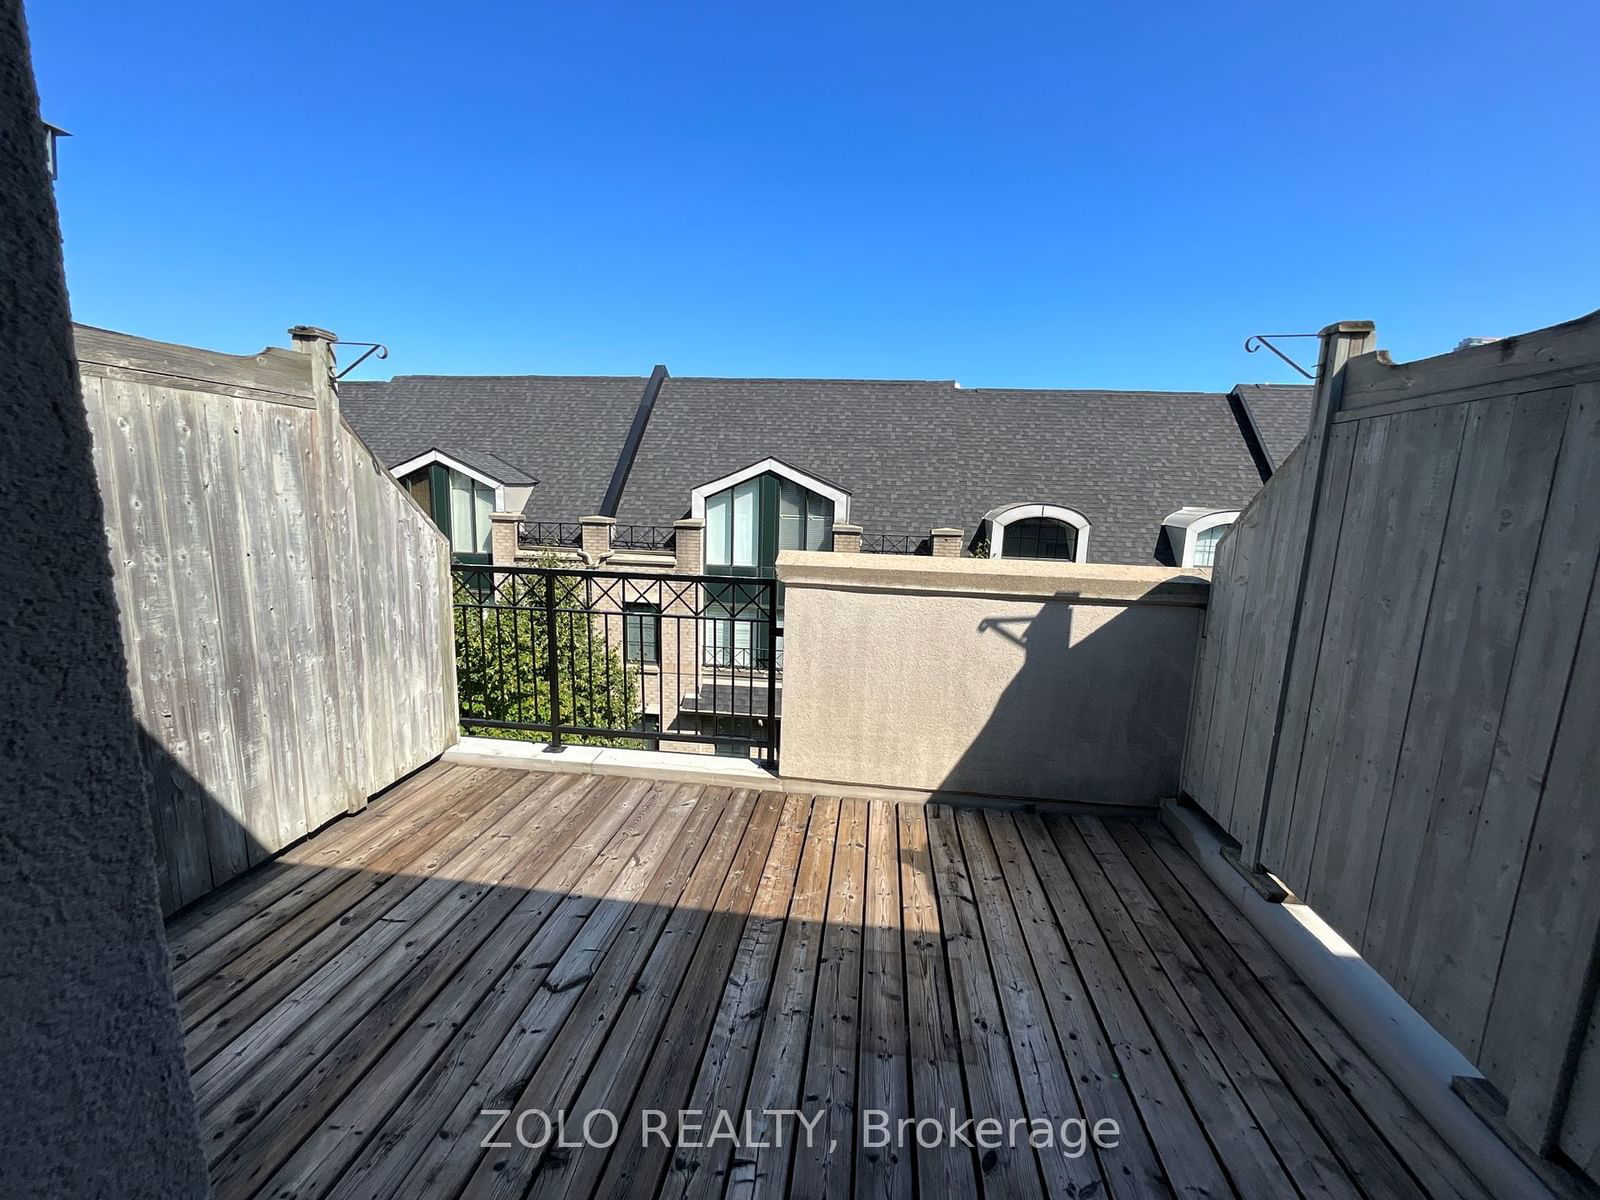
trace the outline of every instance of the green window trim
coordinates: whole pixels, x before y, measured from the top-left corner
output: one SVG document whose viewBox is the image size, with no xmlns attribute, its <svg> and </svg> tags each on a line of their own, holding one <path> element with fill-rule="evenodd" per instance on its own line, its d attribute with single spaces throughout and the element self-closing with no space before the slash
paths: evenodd
<svg viewBox="0 0 1600 1200">
<path fill-rule="evenodd" d="M 458 562 L 487 563 L 492 559 L 490 514 L 495 508 L 495 489 L 435 461 L 406 476 L 401 482 L 424 509 L 450 542 L 453 559 Z M 465 496 L 465 512 L 456 511 Z"/>
<path fill-rule="evenodd" d="M 623 649 L 625 662 L 643 665 L 660 665 L 660 638 L 661 618 L 659 608 L 652 603 L 627 603 L 623 607 Z"/>
</svg>

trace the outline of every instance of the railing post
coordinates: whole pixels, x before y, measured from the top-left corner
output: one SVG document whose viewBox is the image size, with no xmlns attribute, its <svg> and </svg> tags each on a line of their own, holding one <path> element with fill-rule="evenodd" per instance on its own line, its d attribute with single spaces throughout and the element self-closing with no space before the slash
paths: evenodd
<svg viewBox="0 0 1600 1200">
<path fill-rule="evenodd" d="M 545 587 L 544 606 L 546 621 L 547 669 L 547 684 L 549 689 L 551 734 L 549 745 L 551 751 L 562 750 L 561 717 L 559 694 L 560 674 L 557 657 L 558 641 L 556 623 L 557 612 L 556 599 L 556 572 L 550 571 L 545 574 Z"/>
<path fill-rule="evenodd" d="M 1344 370 L 1350 359 L 1376 349 L 1375 325 L 1369 321 L 1344 321 L 1322 328 L 1310 428 L 1300 448 L 1297 472 L 1301 489 L 1296 508 L 1305 514 L 1296 573 L 1273 729 L 1262 786 L 1261 808 L 1253 838 L 1241 847 L 1240 858 L 1247 868 L 1288 874 L 1290 886 L 1303 886 L 1283 861 L 1263 862 L 1263 849 L 1282 846 L 1288 832 L 1285 824 L 1293 810 L 1291 792 L 1296 773 L 1286 773 L 1280 785 L 1278 769 L 1280 761 L 1297 760 L 1303 748 L 1308 717 L 1301 713 L 1289 728 L 1289 695 L 1294 685 L 1302 621 L 1307 603 L 1307 589 L 1318 527 L 1320 501 L 1327 461 L 1327 445 L 1343 398 Z M 1212 588 L 1227 584 L 1219 571 Z"/>
<path fill-rule="evenodd" d="M 853 553 L 861 551 L 863 530 L 861 525 L 839 522 L 835 522 L 832 527 L 832 550 L 838 553 Z"/>
<path fill-rule="evenodd" d="M 675 540 L 675 572 L 683 574 L 700 574 L 705 567 L 702 558 L 703 549 L 704 523 L 703 519 L 683 519 L 674 522 Z"/>
<path fill-rule="evenodd" d="M 312 394 L 316 402 L 319 452 L 313 460 L 314 488 L 324 510 L 312 529 L 315 570 L 321 574 L 320 599 L 332 638 L 331 653 L 336 684 L 341 695 L 336 738 L 330 740 L 336 779 L 318 782 L 318 787 L 331 783 L 339 789 L 345 810 L 351 814 L 365 809 L 368 798 L 353 755 L 357 740 L 354 706 L 343 701 L 352 696 L 355 683 L 350 658 L 353 629 L 352 570 L 348 543 L 352 517 L 346 480 L 348 475 L 338 390 L 334 379 L 336 335 L 325 329 L 297 324 L 288 330 L 294 350 L 310 358 Z"/>
<path fill-rule="evenodd" d="M 493 565 L 515 565 L 517 555 L 521 514 L 513 512 L 495 512 L 490 515 L 491 525 L 491 561 Z"/>
<path fill-rule="evenodd" d="M 615 518 L 591 515 L 581 517 L 579 522 L 581 531 L 580 548 L 591 564 L 597 564 L 611 553 L 615 523 Z"/>
<path fill-rule="evenodd" d="M 961 545 L 964 534 L 963 529 L 950 527 L 932 528 L 930 534 L 933 557 L 961 557 Z"/>
<path fill-rule="evenodd" d="M 776 690 L 778 674 L 777 648 L 778 622 L 777 602 L 779 585 L 775 578 L 766 582 L 767 630 L 767 755 L 769 764 L 776 769 L 778 758 L 778 745 L 776 699 Z"/>
</svg>

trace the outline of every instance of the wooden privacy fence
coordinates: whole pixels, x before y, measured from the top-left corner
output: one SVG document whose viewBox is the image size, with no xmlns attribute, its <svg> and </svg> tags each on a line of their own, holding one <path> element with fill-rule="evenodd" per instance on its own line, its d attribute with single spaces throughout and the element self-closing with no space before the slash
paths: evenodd
<svg viewBox="0 0 1600 1200">
<path fill-rule="evenodd" d="M 1276 874 L 1341 933 L 1505 1095 L 1512 1128 L 1541 1152 L 1557 1148 L 1593 1178 L 1600 1178 L 1600 1029 L 1596 1029 L 1597 933 L 1600 928 L 1600 621 L 1594 584 L 1600 549 L 1600 313 L 1556 328 L 1401 366 L 1374 350 L 1372 326 L 1353 322 L 1324 330 L 1311 433 L 1222 540 L 1199 665 L 1183 777 L 1185 791 L 1242 844 L 1241 858 Z"/>
<path fill-rule="evenodd" d="M 342 420 L 332 379 L 332 335 L 297 327 L 295 346 L 237 358 L 79 326 L 75 331 L 83 394 L 91 426 L 136 715 L 143 727 L 163 906 L 169 913 L 295 841 L 441 753 L 457 736 L 448 546 L 442 535 Z"/>
</svg>

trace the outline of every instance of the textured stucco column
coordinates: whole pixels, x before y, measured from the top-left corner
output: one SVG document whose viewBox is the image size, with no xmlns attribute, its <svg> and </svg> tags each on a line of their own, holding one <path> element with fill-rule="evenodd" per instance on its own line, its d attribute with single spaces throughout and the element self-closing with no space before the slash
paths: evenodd
<svg viewBox="0 0 1600 1200">
<path fill-rule="evenodd" d="M 580 518 L 582 550 L 593 562 L 611 554 L 615 518 L 590 515 Z"/>
<path fill-rule="evenodd" d="M 198 1200 L 209 1195 L 157 897 L 154 837 L 134 718 L 90 435 L 78 384 L 56 214 L 45 164 L 38 107 L 19 0 L 0 0 L 0 290 L 6 310 L 0 325 L 0 394 L 6 399 L 6 420 L 0 423 L 0 502 L 8 527 L 6 585 L 0 592 L 0 695 L 0 796 L 0 1057 L 7 1085 L 0 1093 L 0 1192 L 33 1200 L 99 1196 L 133 1200 Z"/>
<path fill-rule="evenodd" d="M 860 525 L 837 522 L 832 526 L 833 541 L 832 550 L 837 553 L 860 553 L 863 530 Z"/>
<path fill-rule="evenodd" d="M 676 572 L 693 574 L 703 571 L 703 553 L 704 521 L 700 519 L 685 519 L 674 522 L 675 536 Z"/>
<path fill-rule="evenodd" d="M 515 565 L 517 556 L 519 532 L 521 513 L 496 512 L 491 514 L 491 560 L 494 565 Z"/>
<path fill-rule="evenodd" d="M 930 531 L 932 550 L 932 556 L 941 558 L 959 558 L 962 554 L 962 541 L 965 533 L 961 528 L 935 528 Z"/>
</svg>

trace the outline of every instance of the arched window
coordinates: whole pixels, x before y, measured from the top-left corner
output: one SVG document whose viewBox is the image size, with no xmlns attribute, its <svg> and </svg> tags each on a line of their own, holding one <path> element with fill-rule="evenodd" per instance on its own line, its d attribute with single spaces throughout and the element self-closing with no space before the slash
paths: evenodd
<svg viewBox="0 0 1600 1200">
<path fill-rule="evenodd" d="M 996 558 L 1022 558 L 1080 562 L 1087 561 L 1088 519 L 1075 510 L 1056 505 L 1030 503 L 1007 506 L 987 514 L 990 531 L 989 556 Z"/>
<path fill-rule="evenodd" d="M 1052 559 L 1075 561 L 1078 536 L 1076 527 L 1057 519 L 1045 517 L 1029 517 L 1012 523 L 1005 529 L 1002 556 L 1012 558 Z"/>
<path fill-rule="evenodd" d="M 1212 567 L 1215 562 L 1216 547 L 1229 525 L 1217 525 L 1204 530 L 1195 535 L 1191 565 L 1198 567 Z"/>
<path fill-rule="evenodd" d="M 1175 565 L 1183 567 L 1212 568 L 1215 564 L 1218 544 L 1227 530 L 1240 517 L 1240 511 L 1232 509 L 1214 509 L 1190 505 L 1171 514 L 1163 522 L 1172 551 Z"/>
</svg>

